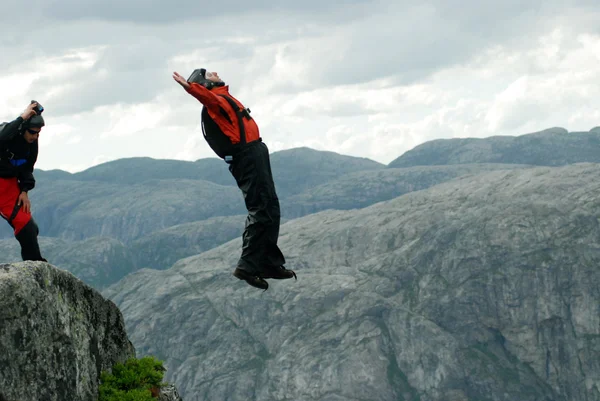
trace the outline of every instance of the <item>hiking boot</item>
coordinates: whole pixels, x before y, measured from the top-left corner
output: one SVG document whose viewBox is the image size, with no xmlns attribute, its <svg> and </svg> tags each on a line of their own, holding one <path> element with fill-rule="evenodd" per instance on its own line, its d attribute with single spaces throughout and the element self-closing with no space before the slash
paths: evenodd
<svg viewBox="0 0 600 401">
<path fill-rule="evenodd" d="M 290 279 L 293 277 L 297 281 L 297 277 L 294 271 L 286 269 L 284 266 L 280 266 L 273 268 L 269 269 L 267 273 L 263 274 L 261 274 L 261 277 L 267 279 L 267 278 L 272 279 Z"/>
<path fill-rule="evenodd" d="M 266 291 L 269 285 L 267 281 L 257 276 L 251 274 L 242 269 L 236 268 L 233 274 L 238 279 L 246 281 L 250 285 L 254 287 L 262 289 Z"/>
</svg>

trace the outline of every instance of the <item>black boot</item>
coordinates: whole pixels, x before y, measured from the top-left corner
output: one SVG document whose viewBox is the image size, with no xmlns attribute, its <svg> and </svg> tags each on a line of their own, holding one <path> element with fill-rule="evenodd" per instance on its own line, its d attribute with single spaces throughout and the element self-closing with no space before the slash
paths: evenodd
<svg viewBox="0 0 600 401">
<path fill-rule="evenodd" d="M 278 267 L 269 268 L 266 273 L 259 276 L 265 279 L 290 279 L 293 277 L 297 281 L 297 277 L 294 271 L 286 269 L 283 265 Z"/>
<path fill-rule="evenodd" d="M 267 281 L 257 276 L 251 274 L 242 269 L 236 268 L 233 274 L 235 277 L 241 280 L 245 280 L 248 284 L 254 287 L 262 289 L 266 291 L 269 285 Z"/>
<path fill-rule="evenodd" d="M 39 229 L 33 218 L 19 231 L 19 232 L 15 237 L 19 242 L 21 246 L 21 254 L 23 260 L 41 261 L 48 262 L 41 255 L 37 237 L 39 233 Z"/>
</svg>

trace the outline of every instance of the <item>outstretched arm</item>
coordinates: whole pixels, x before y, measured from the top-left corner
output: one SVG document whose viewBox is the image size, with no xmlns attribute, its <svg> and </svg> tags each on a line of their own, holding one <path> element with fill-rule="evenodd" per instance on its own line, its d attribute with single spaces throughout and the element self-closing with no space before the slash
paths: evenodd
<svg viewBox="0 0 600 401">
<path fill-rule="evenodd" d="M 173 79 L 183 87 L 189 94 L 193 96 L 203 104 L 209 108 L 215 108 L 220 107 L 219 98 L 204 87 L 196 83 L 190 83 L 183 77 L 179 73 L 175 72 L 173 74 Z"/>
<path fill-rule="evenodd" d="M 190 89 L 190 85 L 185 78 L 178 73 L 177 72 L 173 72 L 173 79 L 178 83 L 185 89 L 188 90 Z"/>
</svg>

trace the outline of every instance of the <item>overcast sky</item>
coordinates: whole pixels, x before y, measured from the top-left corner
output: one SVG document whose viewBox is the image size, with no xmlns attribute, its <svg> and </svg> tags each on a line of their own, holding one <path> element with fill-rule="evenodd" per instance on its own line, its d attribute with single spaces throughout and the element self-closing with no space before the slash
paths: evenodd
<svg viewBox="0 0 600 401">
<path fill-rule="evenodd" d="M 23 2 L 0 0 L 3 21 L 0 25 L 0 121 L 15 119 L 33 98 L 44 104 L 47 125 L 42 132 L 37 168 L 78 171 L 106 161 L 135 156 L 189 160 L 215 156 L 205 142 L 200 129 L 200 104 L 171 79 L 173 70 L 187 77 L 195 67 L 218 72 L 230 87 L 230 93 L 250 107 L 271 152 L 302 146 L 369 158 L 386 164 L 417 145 L 436 138 L 518 135 L 559 126 L 571 131 L 587 131 L 600 124 L 600 3 L 596 0 L 437 0 L 428 2 L 395 0 L 353 0 L 330 2 L 320 0 L 268 1 L 221 0 L 213 3 L 195 0 L 30 0 Z"/>
</svg>

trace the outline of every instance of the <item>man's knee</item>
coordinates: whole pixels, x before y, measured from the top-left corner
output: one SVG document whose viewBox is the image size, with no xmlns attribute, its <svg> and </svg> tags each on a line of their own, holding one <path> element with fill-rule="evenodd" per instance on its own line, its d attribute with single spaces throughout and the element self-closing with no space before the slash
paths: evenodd
<svg viewBox="0 0 600 401">
<path fill-rule="evenodd" d="M 13 223 L 15 227 L 16 237 L 26 238 L 29 237 L 36 237 L 39 233 L 39 228 L 37 224 L 33 218 L 29 218 L 25 223 L 17 224 L 14 221 Z"/>
<path fill-rule="evenodd" d="M 11 225 L 14 229 L 15 236 L 19 235 L 27 226 L 27 230 L 37 229 L 37 226 L 33 220 L 31 214 L 25 213 L 20 210 L 13 219 L 9 221 Z"/>
</svg>

